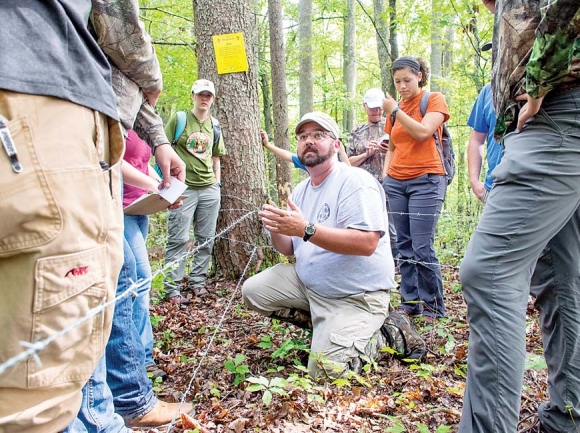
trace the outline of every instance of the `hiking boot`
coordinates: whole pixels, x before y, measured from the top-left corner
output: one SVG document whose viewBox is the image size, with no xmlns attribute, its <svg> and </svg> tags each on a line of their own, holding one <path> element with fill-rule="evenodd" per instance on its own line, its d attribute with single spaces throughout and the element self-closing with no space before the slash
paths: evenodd
<svg viewBox="0 0 580 433">
<path fill-rule="evenodd" d="M 420 361 L 425 357 L 427 350 L 425 341 L 421 337 L 416 331 L 413 324 L 407 315 L 397 310 L 390 312 L 381 329 L 381 331 L 386 340 L 387 345 L 398 353 L 394 357 L 400 360 L 415 360 Z"/>
<path fill-rule="evenodd" d="M 181 413 L 189 413 L 193 408 L 192 404 L 185 403 L 179 404 L 181 403 L 168 403 L 158 400 L 156 404 L 150 412 L 139 418 L 133 419 L 125 419 L 125 423 L 127 427 L 156 427 L 170 423 L 174 418 L 179 419 Z"/>
<path fill-rule="evenodd" d="M 163 370 L 159 368 L 156 364 L 153 364 L 146 367 L 146 371 L 147 371 L 149 377 L 154 381 L 156 380 L 154 379 L 160 378 L 164 381 L 167 377 L 167 373 Z"/>
<path fill-rule="evenodd" d="M 288 322 L 293 324 L 301 328 L 306 329 L 312 329 L 312 323 L 311 319 L 310 312 L 305 311 L 300 309 L 290 308 L 285 308 L 276 311 L 269 316 L 273 319 L 276 319 Z"/>
</svg>

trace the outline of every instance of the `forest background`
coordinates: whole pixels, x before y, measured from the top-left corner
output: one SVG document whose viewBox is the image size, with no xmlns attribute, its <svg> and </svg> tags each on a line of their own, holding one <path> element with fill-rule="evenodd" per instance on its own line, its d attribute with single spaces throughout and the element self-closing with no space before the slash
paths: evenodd
<svg viewBox="0 0 580 433">
<path fill-rule="evenodd" d="M 266 194 L 282 205 L 293 187 L 305 174 L 263 152 L 258 131 L 263 127 L 277 146 L 295 151 L 293 128 L 303 113 L 317 109 L 331 114 L 342 128 L 344 142 L 348 142 L 348 132 L 357 124 L 366 121 L 362 100 L 365 91 L 373 87 L 380 87 L 392 94 L 396 94 L 390 72 L 391 63 L 400 55 L 417 55 L 427 60 L 431 68 L 430 90 L 444 92 L 451 114 L 449 124 L 457 157 L 457 175 L 449 188 L 437 236 L 440 258 L 444 263 L 457 264 L 461 258 L 470 233 L 481 210 L 480 202 L 471 194 L 467 170 L 466 147 L 470 131 L 466 121 L 478 92 L 489 79 L 491 52 L 482 52 L 481 47 L 492 38 L 493 17 L 478 0 L 426 1 L 400 0 L 196 0 L 141 0 L 141 15 L 155 46 L 164 76 L 164 91 L 156 108 L 165 121 L 177 110 L 191 109 L 190 91 L 193 80 L 206 77 L 216 84 L 217 96 L 212 113 L 221 123 L 228 154 L 222 161 L 222 209 L 255 209 L 260 207 Z M 250 257 L 250 248 L 234 241 L 240 238 L 256 246 L 268 243 L 253 215 L 231 229 L 232 236 L 218 239 L 214 258 L 219 272 L 231 277 L 239 277 Z M 239 32 L 244 35 L 249 68 L 248 72 L 218 75 L 212 36 Z M 228 227 L 244 214 L 221 211 L 218 232 Z M 150 240 L 159 246 L 164 236 L 163 221 L 159 221 L 159 235 Z M 267 263 L 277 259 L 260 250 Z"/>
<path fill-rule="evenodd" d="M 152 216 L 148 246 L 156 276 L 153 282 L 151 317 L 155 332 L 155 360 L 170 375 L 166 381 L 153 383 L 161 399 L 193 401 L 196 409 L 194 417 L 181 426 L 188 431 L 245 432 L 253 431 L 290 432 L 452 432 L 459 422 L 465 377 L 468 335 L 465 306 L 457 273 L 465 248 L 483 207 L 471 192 L 468 176 L 466 149 L 471 129 L 465 124 L 479 90 L 490 80 L 491 51 L 482 52 L 481 47 L 492 40 L 493 17 L 477 0 L 140 0 L 141 18 L 153 40 L 164 77 L 164 89 L 156 108 L 166 123 L 176 111 L 191 109 L 190 87 L 198 77 L 213 80 L 218 94 L 211 112 L 221 124 L 228 155 L 222 158 L 222 201 L 212 263 L 212 278 L 207 284 L 211 297 L 193 299 L 187 308 L 161 302 L 166 234 L 166 212 Z M 296 152 L 293 128 L 303 113 L 320 109 L 336 118 L 346 144 L 349 130 L 366 119 L 362 101 L 365 91 L 376 86 L 396 95 L 389 67 L 401 55 L 416 55 L 425 58 L 431 67 L 429 90 L 444 93 L 451 113 L 449 124 L 456 155 L 457 173 L 449 188 L 435 239 L 441 265 L 448 317 L 435 324 L 414 322 L 430 349 L 425 363 L 410 366 L 391 360 L 368 364 L 363 374 L 326 384 L 316 383 L 304 372 L 310 335 L 307 331 L 250 313 L 240 302 L 240 286 L 244 278 L 283 259 L 273 251 L 256 213 L 269 196 L 281 206 L 304 174 L 263 151 L 258 131 L 265 129 L 276 146 Z M 519 430 L 529 426 L 538 403 L 546 398 L 546 370 L 542 355 L 537 315 L 528 305 L 527 360 Z M 249 70 L 218 75 L 212 36 L 243 33 Z"/>
</svg>

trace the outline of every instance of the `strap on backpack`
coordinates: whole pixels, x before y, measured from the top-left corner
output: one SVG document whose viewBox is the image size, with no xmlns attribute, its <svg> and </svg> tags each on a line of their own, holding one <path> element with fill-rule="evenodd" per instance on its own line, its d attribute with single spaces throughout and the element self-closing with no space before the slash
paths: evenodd
<svg viewBox="0 0 580 433">
<path fill-rule="evenodd" d="M 177 111 L 177 121 L 173 139 L 171 144 L 173 147 L 176 145 L 179 138 L 183 133 L 185 129 L 186 125 L 186 113 L 183 111 Z M 219 141 L 221 134 L 221 127 L 218 120 L 212 116 L 211 118 L 213 130 L 213 145 L 215 146 Z"/>
<path fill-rule="evenodd" d="M 185 129 L 186 125 L 186 113 L 183 111 L 178 111 L 177 114 L 177 119 L 176 128 L 174 133 L 174 137 L 171 144 L 174 148 L 176 144 L 180 136 L 181 136 Z"/>
</svg>

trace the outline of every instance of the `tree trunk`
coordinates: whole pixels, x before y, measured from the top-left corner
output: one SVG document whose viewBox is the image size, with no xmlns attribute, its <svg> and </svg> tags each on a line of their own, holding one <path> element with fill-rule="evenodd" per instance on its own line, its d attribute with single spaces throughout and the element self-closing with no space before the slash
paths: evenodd
<svg viewBox="0 0 580 433">
<path fill-rule="evenodd" d="M 306 113 L 313 111 L 313 96 L 312 53 L 311 39 L 312 37 L 312 0 L 299 0 L 299 93 L 299 103 L 300 117 Z"/>
<path fill-rule="evenodd" d="M 386 18 L 388 15 L 386 9 L 386 0 L 373 0 L 374 15 L 377 49 L 381 75 L 381 88 L 393 95 L 395 90 L 391 72 L 392 60 L 389 54 L 389 31 Z"/>
<path fill-rule="evenodd" d="M 399 56 L 398 38 L 397 21 L 397 7 L 396 0 L 389 0 L 390 17 L 389 32 L 389 41 L 391 57 L 391 65 Z M 396 90 L 391 76 L 391 86 L 388 90 L 391 95 L 396 95 Z"/>
<path fill-rule="evenodd" d="M 259 111 L 255 54 L 252 48 L 256 46 L 255 25 L 248 0 L 193 0 L 194 28 L 196 40 L 196 55 L 198 63 L 198 77 L 209 79 L 215 83 L 216 97 L 212 113 L 220 122 L 228 154 L 221 158 L 222 184 L 222 200 L 217 232 L 230 228 L 215 242 L 214 261 L 217 272 L 229 278 L 236 278 L 240 276 L 248 263 L 253 249 L 250 244 L 267 244 L 258 215 L 255 211 L 261 208 L 266 193 L 262 146 L 259 139 Z M 216 35 L 240 32 L 244 35 L 249 71 L 218 75 L 212 37 Z"/>
<path fill-rule="evenodd" d="M 343 116 L 343 131 L 352 131 L 355 121 L 355 110 L 352 103 L 355 99 L 356 93 L 356 25 L 355 0 L 347 0 L 347 17 L 344 23 L 343 50 L 343 78 L 348 96 L 351 103 L 345 108 Z"/>
<path fill-rule="evenodd" d="M 452 69 L 453 63 L 453 46 L 454 42 L 455 30 L 454 26 L 447 26 L 445 30 L 445 38 L 443 46 L 443 58 L 442 73 L 443 79 L 442 92 L 445 94 L 449 94 L 449 80 L 451 76 Z"/>
<path fill-rule="evenodd" d="M 273 104 L 274 124 L 274 130 L 275 134 L 274 141 L 277 147 L 286 150 L 290 150 L 287 102 L 287 98 L 285 48 L 283 28 L 283 17 L 281 0 L 268 0 L 269 21 L 270 33 L 270 48 Z M 276 175 L 279 206 L 285 208 L 289 196 L 292 190 L 292 186 L 291 167 L 289 163 L 278 160 L 276 163 Z"/>
<path fill-rule="evenodd" d="M 268 135 L 268 137 L 273 137 L 272 101 L 270 94 L 270 81 L 268 72 L 265 67 L 261 67 L 259 75 L 263 106 L 262 110 L 264 122 L 264 129 Z M 264 152 L 266 171 L 267 188 L 269 196 L 275 201 L 278 202 L 276 183 L 276 156 L 269 152 Z M 260 45 L 261 49 L 258 56 L 261 59 L 265 58 L 265 40 Z"/>
<path fill-rule="evenodd" d="M 442 15 L 439 11 L 439 0 L 432 0 L 432 14 L 431 37 L 431 56 L 430 61 L 431 70 L 430 87 L 431 91 L 441 91 L 442 75 L 442 49 L 443 51 L 441 21 Z"/>
</svg>

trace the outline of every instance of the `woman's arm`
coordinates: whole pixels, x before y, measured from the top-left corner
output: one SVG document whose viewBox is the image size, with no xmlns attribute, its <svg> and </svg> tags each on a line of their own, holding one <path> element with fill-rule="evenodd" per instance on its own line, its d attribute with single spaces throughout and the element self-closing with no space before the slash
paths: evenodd
<svg viewBox="0 0 580 433">
<path fill-rule="evenodd" d="M 387 152 L 385 156 L 383 167 L 382 178 L 384 179 L 387 175 L 392 159 L 393 155 L 395 149 L 393 144 L 389 142 L 389 147 Z"/>
<path fill-rule="evenodd" d="M 129 185 L 149 191 L 158 192 L 159 181 L 154 180 L 153 178 L 143 173 L 137 169 L 127 162 L 123 161 L 121 168 L 122 168 L 123 182 L 128 185 Z"/>
</svg>

